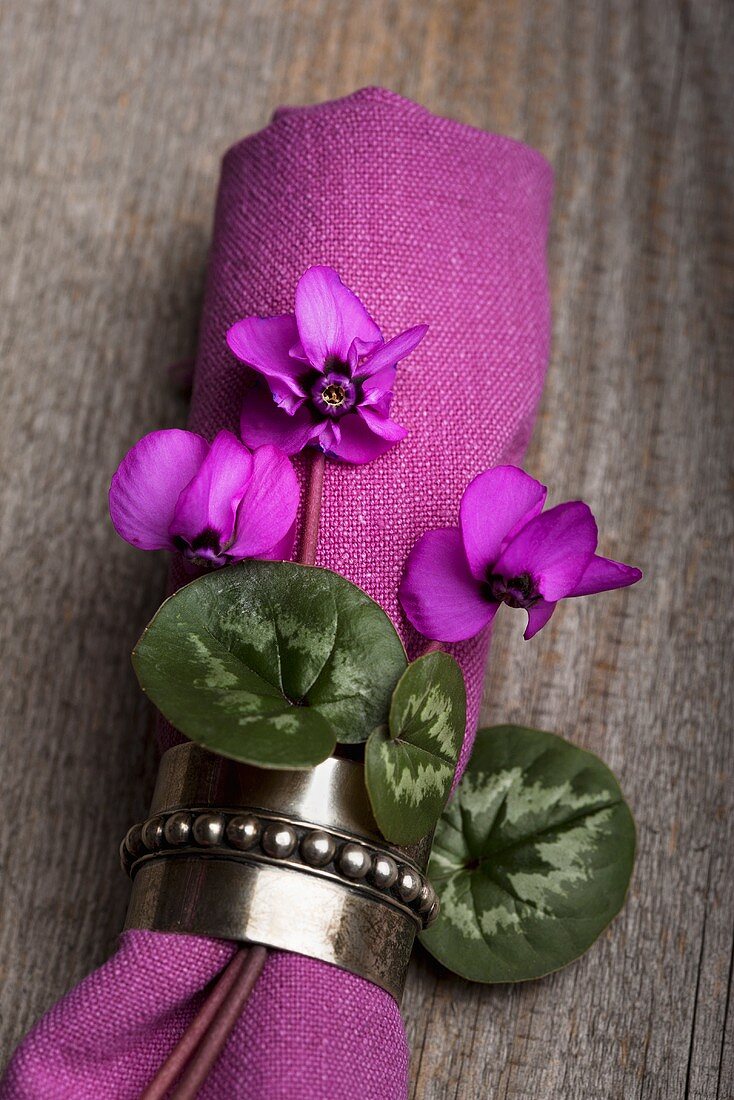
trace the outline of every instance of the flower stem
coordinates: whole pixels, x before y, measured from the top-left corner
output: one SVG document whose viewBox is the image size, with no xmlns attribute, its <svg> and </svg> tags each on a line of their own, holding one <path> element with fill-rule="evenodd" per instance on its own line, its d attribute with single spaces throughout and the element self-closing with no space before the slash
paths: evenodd
<svg viewBox="0 0 734 1100">
<path fill-rule="evenodd" d="M 142 1100 L 161 1100 L 181 1074 L 180 1080 L 172 1094 L 172 1100 L 190 1100 L 195 1097 L 231 1033 L 264 966 L 268 953 L 266 947 L 241 947 L 219 977 L 202 1007 L 144 1093 Z M 316 560 L 325 468 L 325 456 L 320 449 L 314 449 L 311 454 L 298 562 L 312 566 Z"/>
<path fill-rule="evenodd" d="M 199 1011 L 141 1096 L 141 1100 L 162 1100 L 181 1073 L 196 1049 L 203 1040 L 218 1012 L 241 973 L 246 961 L 248 948 L 241 947 L 215 980 L 214 985 Z"/>
<path fill-rule="evenodd" d="M 247 949 L 246 960 L 223 1003 L 219 1012 L 206 1033 L 177 1086 L 171 1094 L 171 1100 L 194 1100 L 232 1032 L 267 960 L 268 950 L 260 944 Z"/>
<path fill-rule="evenodd" d="M 442 644 L 440 641 L 430 640 L 421 651 L 418 656 L 421 657 L 430 654 L 430 653 L 442 650 Z"/>
<path fill-rule="evenodd" d="M 325 467 L 325 455 L 320 449 L 314 448 L 312 452 L 308 477 L 308 483 L 304 509 L 303 527 L 298 562 L 307 565 L 313 565 L 316 559 Z"/>
</svg>

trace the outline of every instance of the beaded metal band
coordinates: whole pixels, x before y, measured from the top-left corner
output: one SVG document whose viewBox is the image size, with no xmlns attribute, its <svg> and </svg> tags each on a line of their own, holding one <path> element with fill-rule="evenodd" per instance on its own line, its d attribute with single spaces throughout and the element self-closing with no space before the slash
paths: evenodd
<svg viewBox="0 0 734 1100">
<path fill-rule="evenodd" d="M 419 928 L 425 928 L 437 918 L 439 905 L 436 893 L 427 878 L 411 860 L 396 859 L 391 851 L 366 845 L 356 836 L 261 812 L 187 807 L 154 817 L 132 827 L 121 844 L 120 853 L 123 868 L 132 878 L 142 863 L 162 857 L 207 857 L 274 863 L 309 874 L 317 875 L 369 893 L 413 917 Z"/>
<path fill-rule="evenodd" d="M 200 935 L 268 946 L 321 960 L 368 979 L 400 1001 L 415 935 L 437 915 L 438 901 L 425 873 L 431 837 L 406 848 L 387 845 L 374 820 L 365 787 L 363 765 L 351 759 L 331 757 L 317 767 L 303 771 L 263 770 L 216 756 L 190 743 L 170 749 L 162 759 L 148 820 L 130 829 L 121 847 L 122 862 L 134 882 L 125 927 Z"/>
</svg>

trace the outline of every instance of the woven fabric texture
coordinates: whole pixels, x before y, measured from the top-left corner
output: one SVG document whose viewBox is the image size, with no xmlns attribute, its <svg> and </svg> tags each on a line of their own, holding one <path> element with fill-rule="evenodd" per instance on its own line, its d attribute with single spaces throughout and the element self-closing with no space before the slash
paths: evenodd
<svg viewBox="0 0 734 1100">
<path fill-rule="evenodd" d="M 421 646 L 400 612 L 396 594 L 405 558 L 417 537 L 427 529 L 456 523 L 461 492 L 473 475 L 494 464 L 520 461 L 530 435 L 548 356 L 550 325 L 545 254 L 552 181 L 547 161 L 522 144 L 445 120 L 385 90 L 369 88 L 332 103 L 278 111 L 269 127 L 234 146 L 224 157 L 197 359 L 190 427 L 210 437 L 222 426 L 235 430 L 250 378 L 225 347 L 225 331 L 237 318 L 292 311 L 295 282 L 310 264 L 331 264 L 362 299 L 387 337 L 423 321 L 431 327 L 421 346 L 400 368 L 392 415 L 410 431 L 405 441 L 370 466 L 327 465 L 318 562 L 347 576 L 367 591 L 392 616 L 411 655 Z M 204 1100 L 401 1100 L 407 1093 L 409 1052 L 399 1011 L 393 999 L 369 983 L 316 961 L 273 952 L 242 1018 L 201 1094 Z M 123 935 L 118 953 L 52 1009 L 21 1044 L 0 1089 L 1 1098 L 136 1098 L 196 1012 L 205 986 L 231 956 L 231 944 L 137 932 Z M 453 647 L 468 682 L 469 720 L 460 769 L 468 756 L 476 724 L 489 636 Z"/>
</svg>

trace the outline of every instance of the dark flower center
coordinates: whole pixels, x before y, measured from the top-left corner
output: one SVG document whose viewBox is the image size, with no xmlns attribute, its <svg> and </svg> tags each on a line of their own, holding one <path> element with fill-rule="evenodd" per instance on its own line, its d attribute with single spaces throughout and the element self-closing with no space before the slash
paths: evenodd
<svg viewBox="0 0 734 1100">
<path fill-rule="evenodd" d="M 322 416 L 337 418 L 351 410 L 357 402 L 357 388 L 350 377 L 348 364 L 333 361 L 333 369 L 326 370 L 324 374 L 318 374 L 313 380 L 310 387 L 310 396 L 317 412 Z"/>
<path fill-rule="evenodd" d="M 344 404 L 346 397 L 346 388 L 340 383 L 332 382 L 322 390 L 321 397 L 326 404 L 335 407 L 339 407 Z"/>
<path fill-rule="evenodd" d="M 222 546 L 220 533 L 210 527 L 205 528 L 190 541 L 179 535 L 175 535 L 172 540 L 176 548 L 192 563 L 203 566 L 224 564 L 226 560 L 225 552 L 228 546 Z"/>
<path fill-rule="evenodd" d="M 515 577 L 507 578 L 497 574 L 489 574 L 485 586 L 485 595 L 494 602 L 503 602 L 511 607 L 528 609 L 535 605 L 543 597 L 537 589 L 534 579 L 530 573 L 525 572 Z"/>
<path fill-rule="evenodd" d="M 211 551 L 217 554 L 220 553 L 220 536 L 218 532 L 212 528 L 205 528 L 190 542 L 190 548 L 195 551 L 200 550 L 206 550 Z"/>
</svg>

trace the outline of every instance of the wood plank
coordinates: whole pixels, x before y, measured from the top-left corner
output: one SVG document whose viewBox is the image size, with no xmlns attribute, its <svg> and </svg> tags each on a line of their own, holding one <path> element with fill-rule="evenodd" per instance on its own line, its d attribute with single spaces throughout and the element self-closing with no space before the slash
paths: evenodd
<svg viewBox="0 0 734 1100">
<path fill-rule="evenodd" d="M 4 1056 L 42 1011 L 111 951 L 124 911 L 128 886 L 116 866 L 116 845 L 127 824 L 145 811 L 156 767 L 127 653 L 162 592 L 165 563 L 125 548 L 105 521 L 105 485 L 122 451 L 146 429 L 183 422 L 186 408 L 167 383 L 165 365 L 192 353 L 220 154 L 238 136 L 260 127 L 278 102 L 309 102 L 379 82 L 453 117 L 530 141 L 552 159 L 558 176 L 550 260 L 555 319 L 553 360 L 528 468 L 551 486 L 554 500 L 583 495 L 600 519 L 604 552 L 640 563 L 647 577 L 638 589 L 568 606 L 527 646 L 509 617 L 500 617 L 486 685 L 485 719 L 525 722 L 564 733 L 600 753 L 619 774 L 639 822 L 639 860 L 627 909 L 587 957 L 558 975 L 519 987 L 480 988 L 452 978 L 419 952 L 403 1005 L 412 1046 L 415 1098 L 722 1098 L 734 1095 L 731 990 L 734 883 L 732 859 L 732 323 L 732 22 L 724 0 L 678 6 L 668 0 L 333 1 L 329 0 L 148 2 L 6 0 L 0 11 L 0 271 L 0 468 L 0 599 L 3 828 L 0 832 L 0 1048 Z"/>
</svg>

